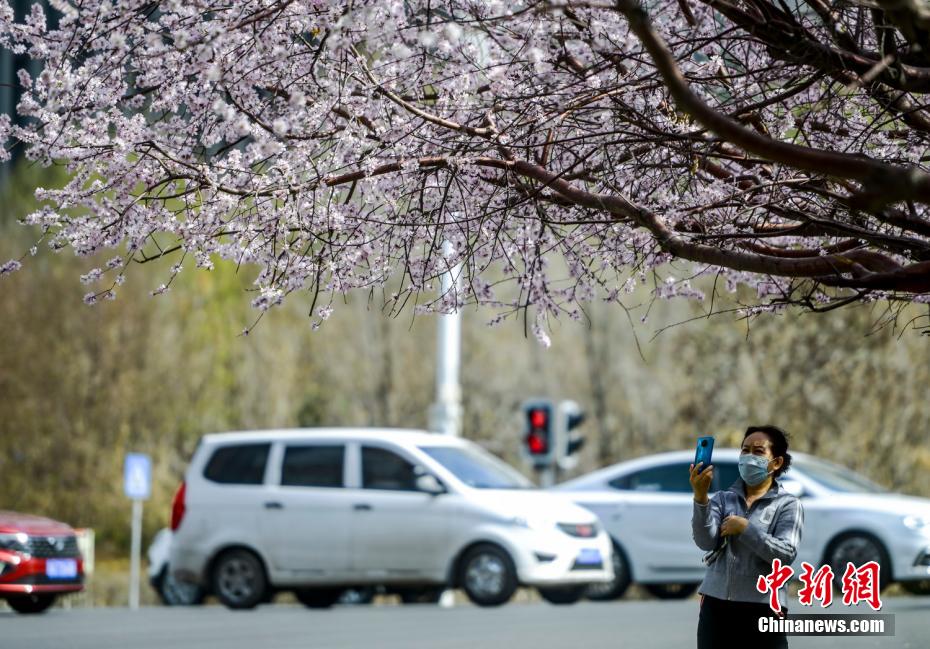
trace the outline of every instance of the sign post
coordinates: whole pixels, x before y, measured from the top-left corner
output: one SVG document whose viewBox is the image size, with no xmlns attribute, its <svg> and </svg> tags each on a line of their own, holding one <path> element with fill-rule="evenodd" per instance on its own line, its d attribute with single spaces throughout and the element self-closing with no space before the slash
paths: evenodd
<svg viewBox="0 0 930 649">
<path fill-rule="evenodd" d="M 131 610 L 139 609 L 140 589 L 140 564 L 142 525 L 143 501 L 150 497 L 151 487 L 151 461 L 149 455 L 134 453 L 129 453 L 125 455 L 124 470 L 124 492 L 132 501 L 131 554 L 131 564 L 129 598 L 129 606 Z"/>
</svg>

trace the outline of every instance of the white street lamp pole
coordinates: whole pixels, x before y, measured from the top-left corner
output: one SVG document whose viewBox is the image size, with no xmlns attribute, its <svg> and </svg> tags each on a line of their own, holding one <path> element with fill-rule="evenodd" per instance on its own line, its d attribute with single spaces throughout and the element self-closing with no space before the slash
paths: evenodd
<svg viewBox="0 0 930 649">
<path fill-rule="evenodd" d="M 461 315 L 457 308 L 454 312 L 438 316 L 436 380 L 436 399 L 430 411 L 430 429 L 438 433 L 455 436 L 460 435 L 462 413 L 459 377 L 461 338 Z M 461 265 L 457 265 L 449 271 L 443 274 L 441 280 L 441 295 L 456 291 L 456 280 L 461 271 Z M 453 248 L 451 242 L 445 241 L 443 245 L 443 254 L 448 259 L 452 254 Z"/>
</svg>

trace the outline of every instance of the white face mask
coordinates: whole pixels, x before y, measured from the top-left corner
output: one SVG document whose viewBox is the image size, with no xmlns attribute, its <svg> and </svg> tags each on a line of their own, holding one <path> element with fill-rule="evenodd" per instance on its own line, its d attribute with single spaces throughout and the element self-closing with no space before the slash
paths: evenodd
<svg viewBox="0 0 930 649">
<path fill-rule="evenodd" d="M 750 454 L 742 454 L 739 458 L 738 470 L 742 479 L 747 485 L 754 486 L 758 485 L 765 481 L 769 474 L 768 468 L 769 460 L 764 457 L 757 456 Z"/>
</svg>

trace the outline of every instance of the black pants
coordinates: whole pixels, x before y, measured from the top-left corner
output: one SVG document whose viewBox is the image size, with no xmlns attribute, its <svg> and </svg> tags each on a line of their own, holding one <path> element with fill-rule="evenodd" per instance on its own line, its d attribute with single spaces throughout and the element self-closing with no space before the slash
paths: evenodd
<svg viewBox="0 0 930 649">
<path fill-rule="evenodd" d="M 787 649 L 788 645 L 786 635 L 778 633 L 761 633 L 758 628 L 758 617 L 776 617 L 767 604 L 745 602 L 727 601 L 707 596 L 702 596 L 697 635 L 697 649 Z"/>
</svg>

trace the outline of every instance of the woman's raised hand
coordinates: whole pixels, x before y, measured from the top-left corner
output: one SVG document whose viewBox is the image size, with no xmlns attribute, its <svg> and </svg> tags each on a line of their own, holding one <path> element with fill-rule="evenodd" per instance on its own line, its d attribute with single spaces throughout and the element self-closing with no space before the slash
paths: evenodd
<svg viewBox="0 0 930 649">
<path fill-rule="evenodd" d="M 693 491 L 695 501 L 701 504 L 706 504 L 708 501 L 708 493 L 712 482 L 714 467 L 710 465 L 702 469 L 704 463 L 699 463 L 696 465 L 690 464 L 690 476 L 689 480 Z"/>
</svg>

